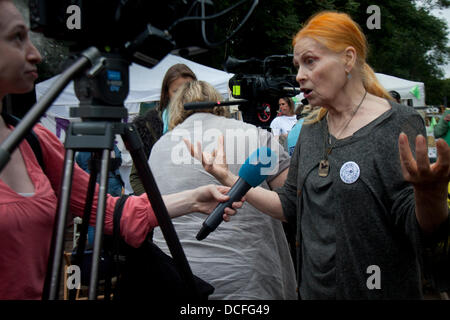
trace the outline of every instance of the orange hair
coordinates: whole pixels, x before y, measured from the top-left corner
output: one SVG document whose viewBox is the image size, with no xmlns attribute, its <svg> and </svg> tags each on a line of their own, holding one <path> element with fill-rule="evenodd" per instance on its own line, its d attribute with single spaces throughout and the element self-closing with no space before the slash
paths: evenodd
<svg viewBox="0 0 450 320">
<path fill-rule="evenodd" d="M 368 51 L 368 46 L 366 38 L 360 27 L 348 14 L 330 11 L 323 11 L 314 15 L 309 19 L 304 27 L 297 33 L 293 39 L 293 48 L 299 40 L 306 37 L 312 38 L 328 48 L 330 50 L 337 53 L 343 52 L 346 48 L 350 46 L 354 48 L 357 54 L 356 67 L 362 76 L 363 84 L 367 92 L 380 97 L 392 100 L 392 98 L 387 91 L 383 87 L 377 79 L 373 69 L 366 63 L 366 59 Z M 318 115 L 319 120 L 327 113 L 325 109 L 321 108 Z"/>
</svg>

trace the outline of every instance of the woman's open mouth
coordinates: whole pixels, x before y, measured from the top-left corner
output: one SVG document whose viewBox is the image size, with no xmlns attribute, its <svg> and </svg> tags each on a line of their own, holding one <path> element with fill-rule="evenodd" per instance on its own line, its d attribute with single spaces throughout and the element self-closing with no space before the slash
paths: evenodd
<svg viewBox="0 0 450 320">
<path fill-rule="evenodd" d="M 311 95 L 313 91 L 310 89 L 301 89 L 302 93 L 303 91 L 304 97 L 305 98 L 307 99 L 310 95 L 311 97 Z"/>
</svg>

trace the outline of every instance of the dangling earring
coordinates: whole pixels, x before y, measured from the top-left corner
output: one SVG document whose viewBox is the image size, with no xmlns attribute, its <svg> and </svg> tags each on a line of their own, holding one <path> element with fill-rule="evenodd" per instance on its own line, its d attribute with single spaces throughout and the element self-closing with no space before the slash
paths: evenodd
<svg viewBox="0 0 450 320">
<path fill-rule="evenodd" d="M 347 78 L 349 81 L 352 77 L 351 73 L 347 73 Z"/>
</svg>

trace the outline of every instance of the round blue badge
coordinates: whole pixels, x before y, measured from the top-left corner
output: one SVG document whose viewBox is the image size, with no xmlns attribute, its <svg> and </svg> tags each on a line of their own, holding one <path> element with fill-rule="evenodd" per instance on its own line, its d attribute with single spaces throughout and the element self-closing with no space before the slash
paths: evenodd
<svg viewBox="0 0 450 320">
<path fill-rule="evenodd" d="M 360 169 L 358 165 L 354 162 L 350 161 L 343 164 L 340 170 L 340 176 L 342 181 L 347 184 L 351 184 L 355 182 L 356 182 L 360 175 Z"/>
</svg>

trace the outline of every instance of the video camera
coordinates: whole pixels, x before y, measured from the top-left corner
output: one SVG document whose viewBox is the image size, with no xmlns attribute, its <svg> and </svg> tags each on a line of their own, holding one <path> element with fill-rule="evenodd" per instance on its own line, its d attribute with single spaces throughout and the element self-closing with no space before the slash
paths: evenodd
<svg viewBox="0 0 450 320">
<path fill-rule="evenodd" d="M 272 55 L 267 57 L 262 60 L 254 58 L 243 60 L 239 60 L 232 57 L 228 58 L 224 65 L 224 69 L 235 74 L 229 81 L 229 87 L 234 98 L 248 100 L 248 103 L 240 105 L 244 121 L 265 128 L 269 127 L 270 123 L 276 116 L 276 112 L 278 108 L 278 100 L 282 97 L 293 97 L 300 93 L 295 77 L 295 72 L 292 67 L 292 54 L 284 55 Z"/>
</svg>

